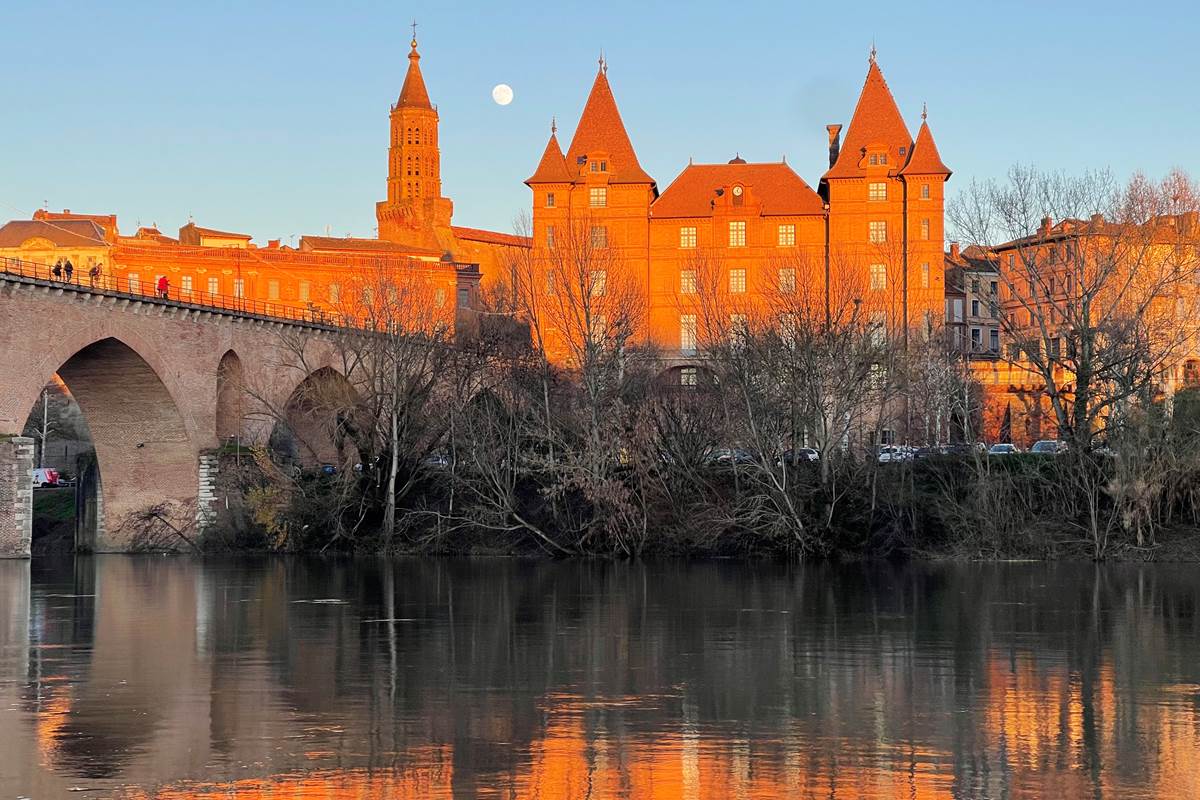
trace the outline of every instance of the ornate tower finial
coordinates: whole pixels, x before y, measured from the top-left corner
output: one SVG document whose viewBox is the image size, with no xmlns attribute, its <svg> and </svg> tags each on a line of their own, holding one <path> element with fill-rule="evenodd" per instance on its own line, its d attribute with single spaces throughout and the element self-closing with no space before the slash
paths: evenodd
<svg viewBox="0 0 1200 800">
<path fill-rule="evenodd" d="M 875 64 L 876 60 L 877 51 L 874 38 L 873 36 L 869 58 L 869 64 Z"/>
<path fill-rule="evenodd" d="M 922 118 L 923 122 L 927 120 L 927 102 L 923 102 Z"/>
<path fill-rule="evenodd" d="M 603 49 L 602 48 L 599 60 L 599 67 L 601 73 L 606 74 L 607 70 L 607 64 Z"/>
<path fill-rule="evenodd" d="M 416 33 L 417 23 L 415 18 L 411 24 L 412 31 L 411 48 L 415 51 L 417 47 L 417 40 Z"/>
<path fill-rule="evenodd" d="M 552 122 L 551 127 L 552 135 L 556 135 L 557 132 L 556 117 L 552 115 Z"/>
</svg>

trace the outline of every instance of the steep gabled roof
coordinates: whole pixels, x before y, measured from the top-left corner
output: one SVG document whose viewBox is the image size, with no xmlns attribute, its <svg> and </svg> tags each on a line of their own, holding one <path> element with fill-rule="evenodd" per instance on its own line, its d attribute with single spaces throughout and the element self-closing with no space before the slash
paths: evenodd
<svg viewBox="0 0 1200 800">
<path fill-rule="evenodd" d="M 863 171 L 859 166 L 864 150 L 869 146 L 882 144 L 888 146 L 897 169 L 903 164 L 898 152 L 898 148 L 912 145 L 912 138 L 878 65 L 872 57 L 866 79 L 837 160 L 822 178 L 855 177 L 862 175 Z"/>
<path fill-rule="evenodd" d="M 541 183 L 569 183 L 573 181 L 572 174 L 568 168 L 555 133 L 552 133 L 539 163 L 533 175 L 525 181 L 526 184 Z"/>
<path fill-rule="evenodd" d="M 927 123 L 924 118 L 915 142 L 911 150 L 908 161 L 900 171 L 902 175 L 918 174 L 931 175 L 943 175 L 948 177 L 952 172 L 942 161 Z"/>
<path fill-rule="evenodd" d="M 606 70 L 603 66 L 597 74 L 566 156 L 567 169 L 577 175 L 581 158 L 592 152 L 603 152 L 607 154 L 608 168 L 613 183 L 656 183 L 641 167 L 624 126 L 606 75 Z"/>
<path fill-rule="evenodd" d="M 396 107 L 432 109 L 429 97 L 419 66 L 420 55 L 417 51 L 417 43 L 415 37 L 411 42 L 411 50 L 408 56 L 409 65 Z"/>
<path fill-rule="evenodd" d="M 735 184 L 741 184 L 748 188 L 754 199 L 761 204 L 761 215 L 787 216 L 823 213 L 823 201 L 804 180 L 785 163 L 747 163 L 739 159 L 726 164 L 689 164 L 651 205 L 651 215 L 656 218 L 693 217 L 704 217 L 712 214 L 716 190 Z"/>
</svg>

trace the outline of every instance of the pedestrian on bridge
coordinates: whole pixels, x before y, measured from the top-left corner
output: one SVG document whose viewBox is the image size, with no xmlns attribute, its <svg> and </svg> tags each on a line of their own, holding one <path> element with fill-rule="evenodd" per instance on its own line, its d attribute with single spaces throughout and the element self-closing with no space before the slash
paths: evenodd
<svg viewBox="0 0 1200 800">
<path fill-rule="evenodd" d="M 90 268 L 88 273 L 90 286 L 95 289 L 97 282 L 100 275 L 101 269 L 99 263 L 94 263 Z"/>
<path fill-rule="evenodd" d="M 168 299 L 169 289 L 169 282 L 167 276 L 163 275 L 159 277 L 156 288 L 159 296 L 163 299 Z"/>
<path fill-rule="evenodd" d="M 71 283 L 73 276 L 74 268 L 72 263 L 68 257 L 65 263 L 64 269 L 66 281 Z"/>
<path fill-rule="evenodd" d="M 60 281 L 62 276 L 63 262 L 61 258 L 59 258 L 52 269 L 52 274 L 53 280 Z"/>
</svg>

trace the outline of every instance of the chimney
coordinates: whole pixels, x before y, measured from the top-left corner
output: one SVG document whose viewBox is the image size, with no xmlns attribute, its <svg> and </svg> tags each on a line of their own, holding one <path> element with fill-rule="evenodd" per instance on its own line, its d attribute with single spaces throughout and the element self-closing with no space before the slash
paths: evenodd
<svg viewBox="0 0 1200 800">
<path fill-rule="evenodd" d="M 842 124 L 832 124 L 825 126 L 828 134 L 829 158 L 829 166 L 832 167 L 837 161 L 840 151 L 840 133 L 842 128 Z"/>
<path fill-rule="evenodd" d="M 1104 218 L 1102 214 L 1097 213 L 1092 215 L 1090 219 L 1092 226 L 1097 228 L 1102 226 L 1104 222 Z"/>
<path fill-rule="evenodd" d="M 275 239 L 273 240 L 268 240 L 267 249 L 280 249 L 280 239 Z"/>
<path fill-rule="evenodd" d="M 960 257 L 960 247 L 958 241 L 952 241 L 950 244 L 950 256 L 952 261 L 958 261 Z"/>
<path fill-rule="evenodd" d="M 1047 235 L 1051 229 L 1052 223 L 1051 217 L 1047 216 L 1044 216 L 1041 221 L 1039 232 L 1042 235 Z"/>
</svg>

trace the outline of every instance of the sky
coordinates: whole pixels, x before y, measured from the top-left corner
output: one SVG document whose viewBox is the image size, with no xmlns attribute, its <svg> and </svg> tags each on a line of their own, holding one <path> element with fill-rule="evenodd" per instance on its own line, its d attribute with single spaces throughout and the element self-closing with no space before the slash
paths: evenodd
<svg viewBox="0 0 1200 800">
<path fill-rule="evenodd" d="M 604 51 L 610 81 L 641 164 L 664 189 L 688 162 L 723 162 L 739 154 L 750 161 L 786 161 L 814 187 L 827 164 L 826 123 L 849 123 L 874 41 L 880 66 L 914 135 L 924 102 L 942 158 L 954 170 L 949 195 L 975 181 L 1001 177 L 1016 163 L 1075 173 L 1106 167 L 1122 178 L 1138 170 L 1157 177 L 1176 166 L 1200 176 L 1197 34 L 1200 10 L 1190 4 L 978 2 L 910 3 L 608 2 L 604 3 L 294 2 L 110 3 L 12 2 L 0 51 L 0 219 L 26 218 L 37 208 L 118 214 L 123 233 L 151 223 L 170 234 L 193 218 L 200 225 L 293 243 L 303 234 L 374 236 L 374 204 L 385 196 L 388 113 L 405 77 L 411 20 L 416 19 L 425 82 L 439 110 L 443 194 L 454 200 L 454 223 L 508 232 L 531 201 L 527 186 L 555 117 L 566 149 Z M 504 108 L 490 100 L 494 84 L 511 85 L 516 99 Z"/>
</svg>

